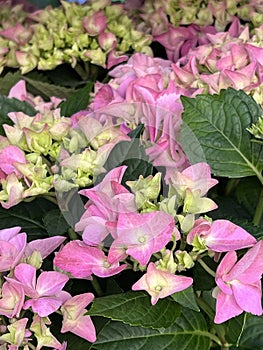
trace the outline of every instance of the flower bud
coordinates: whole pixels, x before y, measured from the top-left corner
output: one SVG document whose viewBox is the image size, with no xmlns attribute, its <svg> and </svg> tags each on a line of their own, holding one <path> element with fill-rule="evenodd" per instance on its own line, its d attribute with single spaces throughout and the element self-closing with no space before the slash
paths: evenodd
<svg viewBox="0 0 263 350">
<path fill-rule="evenodd" d="M 97 12 L 96 12 L 91 16 L 90 17 L 86 16 L 82 19 L 82 23 L 83 27 L 87 33 L 91 36 L 96 36 L 103 32 L 106 29 L 107 25 L 107 18 L 103 12 L 104 11 L 99 11 Z"/>
</svg>

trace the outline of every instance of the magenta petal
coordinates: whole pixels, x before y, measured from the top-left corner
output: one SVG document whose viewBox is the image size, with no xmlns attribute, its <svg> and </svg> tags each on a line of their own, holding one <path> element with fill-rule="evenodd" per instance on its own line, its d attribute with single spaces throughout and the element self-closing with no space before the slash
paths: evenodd
<svg viewBox="0 0 263 350">
<path fill-rule="evenodd" d="M 252 313 L 252 314 L 260 316 L 263 313 L 261 301 L 262 294 L 261 287 L 261 282 L 260 280 L 257 284 L 251 285 L 244 284 L 237 281 L 233 281 L 232 284 L 232 288 L 234 296 L 239 307 L 243 309 L 244 311 Z"/>
<path fill-rule="evenodd" d="M 243 311 L 243 309 L 239 307 L 233 295 L 227 295 L 220 291 L 219 292 L 217 296 L 216 307 L 216 314 L 214 320 L 215 323 L 222 323 L 236 316 L 240 315 Z"/>
<path fill-rule="evenodd" d="M 92 272 L 92 266 L 90 263 L 90 247 L 89 247 L 80 241 L 76 240 L 70 242 L 64 246 L 62 250 L 55 255 L 54 261 L 54 265 L 62 270 L 71 273 L 75 277 L 82 278 L 91 276 Z"/>
</svg>

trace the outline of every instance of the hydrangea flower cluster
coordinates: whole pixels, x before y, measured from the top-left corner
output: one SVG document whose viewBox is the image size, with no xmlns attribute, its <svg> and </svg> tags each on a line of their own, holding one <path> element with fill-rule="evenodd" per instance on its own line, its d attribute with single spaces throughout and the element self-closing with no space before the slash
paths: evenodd
<svg viewBox="0 0 263 350">
<path fill-rule="evenodd" d="M 70 331 L 92 342 L 96 340 L 95 328 L 89 316 L 85 315 L 86 311 L 85 307 L 92 302 L 94 296 L 91 292 L 73 296 L 63 289 L 69 279 L 67 275 L 57 271 L 41 271 L 39 275 L 38 272 L 41 268 L 43 260 L 62 244 L 66 237 L 54 236 L 50 238 L 35 240 L 27 244 L 27 234 L 21 231 L 21 227 L 12 227 L 12 228 L 0 230 L 1 270 L 0 268 L 1 282 L 0 317 L 1 321 L 0 342 L 1 349 L 13 349 L 13 350 L 21 348 L 28 349 L 32 348 L 31 342 L 33 338 L 37 339 L 37 344 L 36 349 L 40 349 L 44 346 L 62 350 L 66 348 L 66 342 L 60 343 L 51 332 L 50 327 L 51 322 L 49 316 L 55 312 L 60 312 L 63 318 L 61 331 L 62 333 Z M 29 309 L 32 311 L 34 317 L 26 316 L 25 311 Z M 5 321 L 10 319 L 10 324 Z"/>
<path fill-rule="evenodd" d="M 152 39 L 150 34 L 146 34 L 135 27 L 126 12 L 122 4 L 112 5 L 110 0 L 91 1 L 81 6 L 75 3 L 61 2 L 61 6 L 57 8 L 48 7 L 28 14 L 25 18 L 21 14 L 16 23 L 5 23 L 0 33 L 1 47 L 1 71 L 6 67 L 20 68 L 22 75 L 35 69 L 42 70 L 51 70 L 63 63 L 69 63 L 74 69 L 79 62 L 88 62 L 105 68 L 109 68 L 121 62 L 125 61 L 128 57 L 125 53 L 131 50 L 151 54 L 150 44 Z"/>
<path fill-rule="evenodd" d="M 83 121 L 81 113 L 70 118 L 61 116 L 59 105 L 61 99 L 52 97 L 50 102 L 44 102 L 41 97 L 34 97 L 27 93 L 24 80 L 20 80 L 10 91 L 9 97 L 29 102 L 36 110 L 36 114 L 33 118 L 22 112 L 10 112 L 9 117 L 14 125 L 4 124 L 3 126 L 6 136 L 1 136 L 0 159 L 0 181 L 1 185 L 0 198 L 1 205 L 7 209 L 30 197 L 41 195 L 52 195 L 51 189 L 55 186 L 57 191 L 66 192 L 73 188 L 89 186 L 93 183 L 97 175 L 104 171 L 103 166 L 111 150 L 117 142 L 130 140 L 126 130 L 122 131 L 114 126 L 111 120 L 106 121 L 90 118 L 87 110 L 83 115 L 88 117 Z M 89 126 L 84 122 L 89 119 Z"/>
<path fill-rule="evenodd" d="M 262 315 L 260 278 L 263 271 L 263 266 L 261 257 L 263 246 L 261 241 L 257 243 L 256 239 L 242 228 L 227 220 L 218 220 L 212 221 L 206 217 L 196 218 L 196 214 L 208 212 L 216 208 L 216 204 L 209 198 L 204 198 L 208 190 L 216 184 L 217 180 L 211 179 L 208 164 L 199 163 L 187 168 L 182 172 L 174 172 L 174 177 L 170 179 L 168 196 L 160 199 L 161 173 L 145 178 L 141 177 L 136 181 L 127 181 L 130 191 L 120 183 L 126 170 L 126 166 L 117 167 L 109 172 L 99 184 L 92 188 L 81 190 L 80 194 L 88 198 L 85 207 L 85 212 L 75 226 L 76 231 L 82 233 L 82 239 L 69 242 L 55 256 L 54 265 L 62 271 L 69 273 L 74 278 L 108 277 L 119 273 L 125 269 L 144 271 L 143 276 L 132 286 L 132 290 L 146 290 L 150 295 L 153 306 L 160 299 L 187 288 L 193 284 L 193 278 L 181 274 L 191 268 L 207 254 L 217 260 L 220 253 L 228 252 L 222 260 L 216 273 L 217 287 L 214 294 L 217 299 L 215 322 L 221 323 L 245 311 L 258 315 Z M 236 250 L 252 247 L 237 264 Z M 254 302 L 244 304 L 244 293 L 249 293 L 250 288 Z M 186 244 L 192 249 L 185 251 Z M 234 260 L 229 266 L 228 259 Z M 255 274 L 251 271 L 255 267 Z M 242 269 L 242 275 L 238 275 Z M 250 273 L 250 278 L 246 279 Z M 229 311 L 225 312 L 226 307 Z"/>
<path fill-rule="evenodd" d="M 0 136 L 0 202 L 4 210 L 14 208 L 18 203 L 41 196 L 51 199 L 63 213 L 71 209 L 71 194 L 77 195 L 81 203 L 74 203 L 69 237 L 57 236 L 33 240 L 18 225 L 0 230 L 0 350 L 51 348 L 61 350 L 68 348 L 63 333 L 70 332 L 91 343 L 96 342 L 97 334 L 89 310 L 97 292 L 95 284 L 102 279 L 116 282 L 119 275 L 130 273 L 133 278 L 127 282 L 129 291 L 144 291 L 153 306 L 167 298 L 175 303 L 177 293 L 190 291 L 195 303 L 199 302 L 204 293 L 197 288 L 196 270 L 200 268 L 212 278 L 210 323 L 221 324 L 245 312 L 259 316 L 263 315 L 262 302 L 263 240 L 258 240 L 244 228 L 226 219 L 212 219 L 207 215 L 218 206 L 209 195 L 209 190 L 218 184 L 218 180 L 211 177 L 210 166 L 204 161 L 191 165 L 180 144 L 183 107 L 180 96 L 194 97 L 201 93 L 215 94 L 230 86 L 237 90 L 242 89 L 262 104 L 262 25 L 250 32 L 249 26 L 242 26 L 236 16 L 255 25 L 261 17 L 261 8 L 253 1 L 241 2 L 219 1 L 126 1 L 121 4 L 110 4 L 109 0 L 92 1 L 79 5 L 83 1 L 63 2 L 61 7 L 49 8 L 25 15 L 20 6 L 14 8 L 9 22 L 2 21 L 0 37 L 4 44 L 0 54 L 0 66 L 20 67 L 23 74 L 35 69 L 52 69 L 65 62 L 75 67 L 81 61 L 109 68 L 117 64 L 108 74 L 110 78 L 107 83 L 96 81 L 89 106 L 68 117 L 63 116 L 62 100 L 52 96 L 48 103 L 39 96 L 34 97 L 26 91 L 25 81 L 21 80 L 10 90 L 8 97 L 29 103 L 35 111 L 34 117 L 22 112 L 8 112 L 10 123 L 2 125 L 6 136 Z M 129 58 L 125 53 L 131 51 L 149 51 L 151 37 L 166 48 L 168 60 L 136 52 Z M 263 119 L 259 118 L 259 122 L 246 129 L 256 137 L 255 142 L 262 143 Z M 225 348 L 215 326 L 211 333 L 201 330 L 205 335 Z M 56 336 L 52 324 L 57 317 L 61 318 L 60 337 Z M 71 285 L 80 281 L 83 291 L 80 295 Z M 144 166 L 139 169 L 131 170 L 136 162 Z"/>
<path fill-rule="evenodd" d="M 247 1 L 228 1 L 224 0 L 220 1 L 210 0 L 181 1 L 181 0 L 170 1 L 160 0 L 152 2 L 151 0 L 145 0 L 139 9 L 142 17 L 148 26 L 152 27 L 153 31 L 153 35 L 160 34 L 168 29 L 170 25 L 176 27 L 194 24 L 195 25 L 203 27 L 211 25 L 214 25 L 218 31 L 224 31 L 229 23 L 232 23 L 234 17 L 239 17 L 243 22 L 248 22 L 255 27 L 259 26 L 262 22 L 263 16 L 262 6 L 259 2 L 251 0 Z"/>
</svg>

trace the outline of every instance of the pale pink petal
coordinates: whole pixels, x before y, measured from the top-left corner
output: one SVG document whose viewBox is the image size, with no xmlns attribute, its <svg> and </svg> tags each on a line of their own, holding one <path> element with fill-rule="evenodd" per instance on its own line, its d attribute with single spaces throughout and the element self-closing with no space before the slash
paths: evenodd
<svg viewBox="0 0 263 350">
<path fill-rule="evenodd" d="M 212 223 L 210 231 L 206 238 L 206 244 L 210 249 L 214 251 L 221 252 L 240 249 L 252 246 L 257 242 L 255 238 L 245 230 L 242 228 L 227 220 L 216 220 Z"/>
<path fill-rule="evenodd" d="M 64 333 L 69 331 L 85 339 L 90 342 L 95 342 L 96 340 L 96 330 L 90 317 L 91 316 L 83 316 L 77 321 L 76 325 L 72 326 L 68 325 L 63 321 L 61 332 Z"/>
<path fill-rule="evenodd" d="M 109 232 L 106 226 L 105 227 L 106 220 L 100 217 L 90 216 L 92 217 L 88 217 L 85 221 L 85 228 L 83 232 L 82 237 L 83 241 L 88 245 L 96 245 L 101 244 L 101 243 L 106 237 L 109 233 Z M 76 224 L 75 228 L 78 232 L 78 228 L 80 225 L 81 221 Z"/>
<path fill-rule="evenodd" d="M 155 305 L 159 299 L 165 298 L 173 293 L 181 291 L 189 287 L 193 283 L 193 279 L 189 277 L 182 276 L 178 276 L 165 271 L 159 270 L 156 268 L 155 264 L 151 262 L 148 266 L 146 274 L 141 277 L 132 287 L 132 290 L 146 290 L 151 296 L 151 301 L 152 305 Z"/>
<path fill-rule="evenodd" d="M 54 297 L 40 297 L 42 298 L 34 299 L 30 299 L 25 302 L 23 308 L 26 310 L 30 308 L 31 307 L 32 308 L 33 312 L 37 313 L 40 317 L 46 317 L 54 312 L 58 310 L 62 303 L 61 299 Z"/>
<path fill-rule="evenodd" d="M 237 279 L 241 282 L 246 284 L 247 283 L 253 283 L 261 279 L 263 271 L 263 240 L 260 241 L 247 251 L 247 252 L 237 263 L 233 268 L 228 275 L 228 279 L 229 281 Z"/>
<path fill-rule="evenodd" d="M 27 257 L 31 255 L 34 251 L 38 251 L 41 255 L 42 259 L 44 259 L 50 254 L 58 247 L 61 245 L 66 238 L 62 236 L 52 236 L 54 237 L 49 237 L 47 238 L 34 240 L 28 243 L 25 250 L 25 253 Z"/>
<path fill-rule="evenodd" d="M 24 263 L 21 263 L 15 267 L 14 271 L 14 275 L 17 280 L 22 284 L 25 294 L 30 297 L 34 297 L 36 294 L 35 290 L 36 280 L 36 268 L 28 264 Z"/>
<path fill-rule="evenodd" d="M 66 283 L 69 279 L 69 277 L 62 273 L 54 271 L 45 271 L 40 274 L 40 275 L 37 280 L 36 287 L 36 291 L 38 292 L 39 296 L 49 296 L 53 295 L 62 290 L 62 289 Z"/>
<path fill-rule="evenodd" d="M 3 315 L 9 318 L 18 317 L 23 306 L 24 302 L 24 293 L 23 289 L 20 285 L 16 284 L 13 284 L 7 281 L 2 286 L 2 293 L 0 301 L 0 315 Z"/>
<path fill-rule="evenodd" d="M 245 311 L 259 316 L 263 313 L 261 301 L 262 296 L 261 285 L 261 281 L 253 285 L 243 284 L 236 280 L 231 283 L 234 297 L 236 301 L 240 308 L 241 308 Z"/>
<path fill-rule="evenodd" d="M 86 306 L 88 306 L 94 299 L 94 295 L 91 293 L 84 293 L 72 297 L 67 300 L 63 305 L 63 307 L 65 310 L 69 309 L 68 312 L 70 314 L 70 318 L 75 319 L 77 319 L 82 313 Z"/>
<path fill-rule="evenodd" d="M 224 293 L 221 291 L 219 291 L 217 296 L 216 307 L 216 314 L 214 320 L 214 322 L 218 324 L 226 321 L 236 316 L 240 315 L 243 311 L 243 309 L 239 307 L 233 295 L 228 295 Z"/>
<path fill-rule="evenodd" d="M 0 272 L 8 271 L 11 270 L 17 256 L 18 252 L 15 246 L 12 244 L 8 242 L 4 241 L 0 241 Z"/>
<path fill-rule="evenodd" d="M 14 227 L 3 229 L 0 230 L 0 240 L 8 241 L 12 238 L 14 237 L 20 232 L 21 228 L 22 227 L 17 226 L 15 227 Z"/>
</svg>

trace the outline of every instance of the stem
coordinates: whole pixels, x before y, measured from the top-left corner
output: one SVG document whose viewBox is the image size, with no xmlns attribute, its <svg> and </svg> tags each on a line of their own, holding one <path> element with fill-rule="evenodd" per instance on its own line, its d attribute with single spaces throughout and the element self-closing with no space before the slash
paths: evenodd
<svg viewBox="0 0 263 350">
<path fill-rule="evenodd" d="M 104 294 L 96 277 L 94 275 L 92 281 L 91 279 L 91 283 L 92 285 L 94 290 L 98 296 L 102 296 Z"/>
<path fill-rule="evenodd" d="M 228 180 L 226 185 L 225 192 L 225 196 L 228 196 L 234 191 L 240 180 L 241 179 L 232 178 Z"/>
<path fill-rule="evenodd" d="M 197 260 L 204 269 L 205 271 L 209 273 L 212 277 L 215 277 L 216 275 L 214 271 L 209 267 L 207 265 L 202 259 L 199 259 Z"/>
<path fill-rule="evenodd" d="M 79 238 L 75 231 L 71 228 L 69 228 L 68 231 L 69 238 L 72 240 L 77 240 Z"/>
<path fill-rule="evenodd" d="M 229 350 L 229 345 L 226 340 L 225 337 L 225 331 L 224 326 L 218 324 L 214 324 L 214 328 L 216 332 L 217 336 L 214 336 L 214 341 L 221 346 L 221 350 Z M 205 302 L 202 298 L 195 297 L 195 299 L 199 307 L 208 315 L 211 320 L 213 320 L 214 316 L 214 312 L 210 305 Z"/>
<path fill-rule="evenodd" d="M 255 212 L 253 220 L 253 224 L 256 226 L 259 226 L 260 224 L 263 213 L 263 189 L 262 189 L 260 194 L 257 206 Z"/>
</svg>

